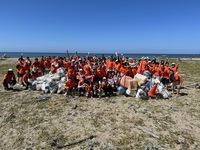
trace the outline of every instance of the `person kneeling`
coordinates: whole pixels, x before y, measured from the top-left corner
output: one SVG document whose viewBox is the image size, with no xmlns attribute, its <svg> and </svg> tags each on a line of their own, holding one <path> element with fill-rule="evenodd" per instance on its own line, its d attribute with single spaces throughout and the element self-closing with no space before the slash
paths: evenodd
<svg viewBox="0 0 200 150">
<path fill-rule="evenodd" d="M 25 89 L 26 91 L 29 87 L 29 90 L 32 84 L 30 81 L 31 81 L 32 77 L 30 71 L 26 70 L 25 76 L 24 74 L 22 78 L 22 83 L 25 87 Z"/>
<path fill-rule="evenodd" d="M 10 90 L 8 89 L 12 90 L 14 85 L 16 84 L 16 78 L 14 73 L 12 69 L 9 69 L 7 73 L 5 74 L 3 79 L 2 82 L 5 90 Z M 9 89 L 8 84 L 10 84 L 10 88 Z"/>
<path fill-rule="evenodd" d="M 99 82 L 99 96 L 100 98 L 103 94 L 104 92 L 105 96 L 112 96 L 113 95 L 113 91 L 112 87 L 108 82 L 106 77 L 103 77 L 102 82 Z"/>
</svg>

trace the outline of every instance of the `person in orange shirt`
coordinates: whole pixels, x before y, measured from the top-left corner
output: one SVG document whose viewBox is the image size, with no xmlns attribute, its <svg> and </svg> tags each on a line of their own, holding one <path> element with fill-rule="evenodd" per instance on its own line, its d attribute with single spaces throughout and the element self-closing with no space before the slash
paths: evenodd
<svg viewBox="0 0 200 150">
<path fill-rule="evenodd" d="M 121 64 L 118 59 L 117 59 L 114 64 L 114 67 L 115 71 L 119 72 L 120 70 Z"/>
<path fill-rule="evenodd" d="M 148 61 L 148 57 L 144 57 L 144 60 L 142 62 L 142 74 L 145 70 L 145 67 L 149 64 Z"/>
<path fill-rule="evenodd" d="M 90 83 L 85 86 L 86 94 L 85 92 L 86 97 L 89 97 L 89 95 L 92 99 L 93 97 L 93 89 L 92 91 L 93 87 L 93 82 L 88 82 Z"/>
<path fill-rule="evenodd" d="M 33 68 L 31 72 L 32 74 L 32 78 L 34 81 L 37 77 L 41 76 L 41 71 L 39 69 Z"/>
<path fill-rule="evenodd" d="M 76 74 L 75 67 L 73 66 L 71 66 L 70 69 L 69 68 L 66 75 L 69 79 L 69 77 L 73 79 L 74 80 L 76 76 Z"/>
<path fill-rule="evenodd" d="M 132 77 L 133 79 L 134 75 L 134 71 L 133 73 L 132 70 L 131 66 L 128 66 L 127 72 L 126 75 Z"/>
<path fill-rule="evenodd" d="M 32 63 L 29 57 L 25 57 L 27 58 L 23 61 L 26 63 L 26 67 L 25 67 L 27 71 L 28 69 L 30 72 L 30 68 L 32 64 Z"/>
<path fill-rule="evenodd" d="M 23 76 L 22 78 L 22 82 L 25 87 L 25 90 L 29 88 L 31 88 L 29 87 L 33 84 L 29 81 L 32 80 L 32 76 L 29 70 L 26 70 L 26 72 Z"/>
<path fill-rule="evenodd" d="M 51 66 L 51 59 L 48 57 L 44 62 L 45 69 L 45 73 L 49 73 Z"/>
<path fill-rule="evenodd" d="M 17 78 L 18 82 L 20 81 L 22 84 L 22 80 L 21 80 L 23 75 L 25 74 L 25 64 L 22 58 L 19 58 L 19 60 L 16 65 L 17 70 L 17 74 L 18 80 Z"/>
<path fill-rule="evenodd" d="M 113 91 L 112 87 L 108 82 L 106 77 L 103 77 L 102 81 L 99 82 L 99 97 L 101 97 L 103 92 L 105 93 L 105 96 L 109 96 L 113 95 Z"/>
<path fill-rule="evenodd" d="M 137 73 L 137 64 L 136 63 L 131 65 L 133 76 L 134 77 Z"/>
<path fill-rule="evenodd" d="M 173 70 L 173 71 L 175 74 L 178 70 L 178 63 L 177 65 L 174 63 L 173 62 L 170 69 Z"/>
<path fill-rule="evenodd" d="M 64 66 L 64 62 L 63 57 L 60 57 L 60 59 L 58 61 L 60 67 L 63 67 Z"/>
<path fill-rule="evenodd" d="M 126 64 L 124 63 L 123 62 L 121 68 L 120 66 L 120 71 L 119 72 L 121 73 L 121 77 L 123 75 L 126 75 L 128 71 L 127 68 Z"/>
<path fill-rule="evenodd" d="M 45 73 L 45 60 L 43 56 L 38 60 L 38 61 L 40 65 L 39 66 L 40 69 L 43 76 Z"/>
<path fill-rule="evenodd" d="M 35 58 L 35 60 L 32 64 L 32 66 L 31 64 L 32 68 L 34 68 L 38 69 L 40 66 L 40 62 L 39 64 L 38 58 Z"/>
<path fill-rule="evenodd" d="M 66 92 L 65 91 L 65 96 L 70 95 L 73 97 L 74 97 L 75 93 L 75 81 L 70 77 L 69 77 L 65 84 L 65 88 Z"/>
<path fill-rule="evenodd" d="M 106 61 L 107 72 L 108 71 L 113 71 L 114 64 L 113 59 L 109 57 Z"/>
<path fill-rule="evenodd" d="M 168 89 L 169 79 L 169 71 L 170 71 L 169 67 L 165 66 L 162 64 L 161 63 L 161 67 L 162 73 L 161 80 L 160 80 L 162 84 L 163 82 L 163 86 L 164 84 L 167 90 Z"/>
<path fill-rule="evenodd" d="M 101 79 L 105 76 L 106 76 L 106 65 L 105 67 L 104 63 L 100 62 L 98 63 L 97 72 L 97 77 Z"/>
<path fill-rule="evenodd" d="M 81 92 L 85 93 L 85 88 L 87 84 L 85 81 L 85 76 L 82 76 L 78 83 L 78 96 L 80 97 L 81 96 Z"/>
<path fill-rule="evenodd" d="M 148 64 L 147 66 L 146 64 L 145 69 L 143 73 L 143 75 L 147 77 L 149 79 L 150 79 L 152 75 L 151 74 L 150 69 L 149 71 L 150 68 Z"/>
<path fill-rule="evenodd" d="M 4 76 L 2 80 L 2 84 L 3 84 L 5 90 L 12 90 L 14 85 L 16 84 L 16 78 L 14 73 L 12 69 L 9 69 L 8 71 Z M 10 88 L 9 89 L 8 84 L 10 84 Z"/>
<path fill-rule="evenodd" d="M 172 92 L 174 93 L 176 87 L 177 89 L 176 91 L 177 93 L 176 92 L 177 96 L 180 96 L 180 93 L 181 85 L 183 81 L 181 77 L 179 76 L 177 72 L 175 74 L 174 72 L 171 68 L 170 71 L 170 79 L 169 77 L 171 84 L 172 82 Z"/>
<path fill-rule="evenodd" d="M 159 65 L 159 62 L 156 62 L 156 65 L 154 69 L 154 75 L 153 73 L 154 78 L 158 79 L 160 82 L 161 79 L 162 71 Z"/>
<path fill-rule="evenodd" d="M 51 69 L 50 67 L 51 73 L 56 73 L 58 68 L 61 67 L 59 65 L 58 58 L 55 58 L 55 60 L 51 65 Z"/>
</svg>

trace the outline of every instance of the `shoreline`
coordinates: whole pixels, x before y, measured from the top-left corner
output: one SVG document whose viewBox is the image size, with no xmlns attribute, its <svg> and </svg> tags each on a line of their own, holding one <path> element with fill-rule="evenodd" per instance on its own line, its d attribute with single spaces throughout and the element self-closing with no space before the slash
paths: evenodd
<svg viewBox="0 0 200 150">
<path fill-rule="evenodd" d="M 160 60 L 161 59 L 168 59 L 180 61 L 200 61 L 200 58 L 194 58 L 196 57 L 190 58 L 171 58 L 167 57 L 165 58 L 159 57 L 155 58 Z M 16 57 L 10 57 L 6 58 L 0 58 L 0 61 L 8 59 L 19 59 Z M 30 57 L 30 59 L 38 58 L 40 57 Z M 139 58 L 131 58 L 131 57 L 128 59 L 141 59 Z"/>
</svg>

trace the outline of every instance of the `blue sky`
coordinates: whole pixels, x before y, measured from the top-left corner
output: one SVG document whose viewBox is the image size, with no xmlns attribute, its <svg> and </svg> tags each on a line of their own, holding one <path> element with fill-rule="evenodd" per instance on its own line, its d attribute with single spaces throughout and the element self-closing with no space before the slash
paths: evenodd
<svg viewBox="0 0 200 150">
<path fill-rule="evenodd" d="M 0 52 L 4 51 L 43 52 L 64 52 L 67 48 L 70 52 L 79 51 L 77 52 L 113 53 L 115 52 L 130 53 L 200 53 L 200 0 L 0 0 Z"/>
</svg>

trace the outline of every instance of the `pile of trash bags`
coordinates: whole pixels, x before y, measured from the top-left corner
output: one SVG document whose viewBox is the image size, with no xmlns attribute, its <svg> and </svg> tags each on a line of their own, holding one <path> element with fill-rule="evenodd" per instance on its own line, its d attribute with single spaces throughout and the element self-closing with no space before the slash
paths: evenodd
<svg viewBox="0 0 200 150">
<path fill-rule="evenodd" d="M 33 81 L 29 80 L 29 81 L 32 85 L 31 88 L 32 90 L 36 90 L 40 91 L 41 90 L 45 93 L 56 93 L 60 94 L 62 91 L 66 81 L 66 77 L 65 72 L 63 68 L 58 68 L 57 72 L 54 74 L 46 74 L 40 77 L 36 78 L 37 79 Z"/>
<path fill-rule="evenodd" d="M 147 99 L 150 97 L 163 98 L 167 99 L 170 98 L 170 94 L 163 84 L 157 79 L 153 77 L 146 76 L 141 74 L 136 74 L 133 79 L 130 77 L 125 75 L 121 78 L 120 85 L 117 89 L 118 94 L 126 94 L 124 95 L 135 97 L 139 99 Z M 31 89 L 40 91 L 41 90 L 45 93 L 56 93 L 61 94 L 65 86 L 65 83 L 67 79 L 65 72 L 63 68 L 58 68 L 57 72 L 54 74 L 49 73 L 37 78 L 33 81 L 29 80 L 30 83 L 32 84 Z"/>
<path fill-rule="evenodd" d="M 147 76 L 140 74 L 136 74 L 133 79 L 128 78 L 128 81 L 124 82 L 123 79 L 123 78 L 127 78 L 125 75 L 122 79 L 123 83 L 120 82 L 121 87 L 120 85 L 118 88 L 119 95 L 120 94 L 126 94 L 124 95 L 135 97 L 139 99 L 148 99 L 149 97 L 154 98 L 162 98 L 167 99 L 171 97 L 170 93 L 169 92 L 161 82 L 156 78 Z"/>
</svg>

